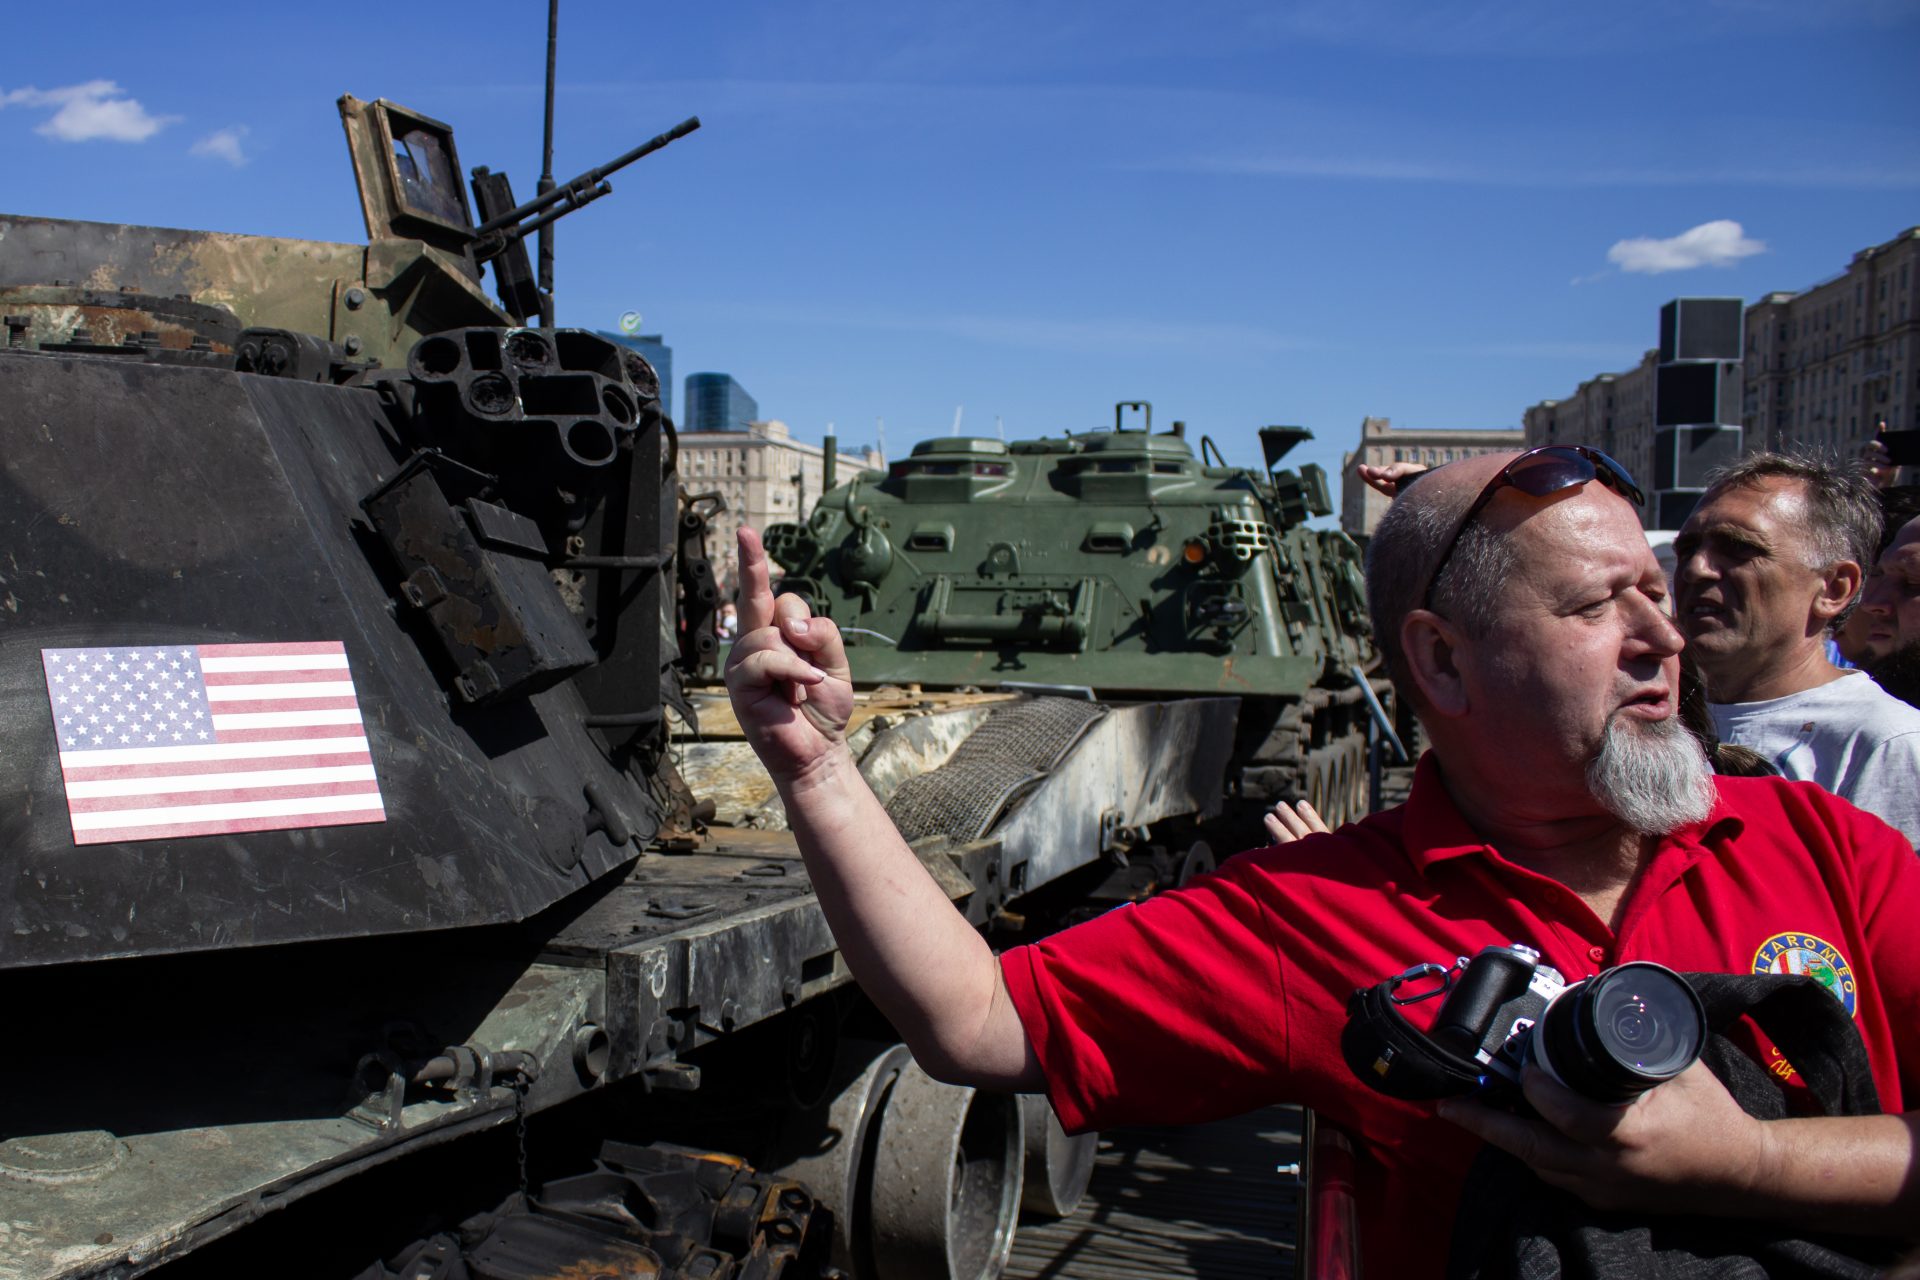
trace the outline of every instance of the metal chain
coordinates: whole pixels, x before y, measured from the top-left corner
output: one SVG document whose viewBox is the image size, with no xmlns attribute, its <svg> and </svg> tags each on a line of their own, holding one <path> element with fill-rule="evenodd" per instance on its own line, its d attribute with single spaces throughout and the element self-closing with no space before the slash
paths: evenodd
<svg viewBox="0 0 1920 1280">
<path fill-rule="evenodd" d="M 531 1081 L 524 1069 L 516 1069 L 513 1081 L 518 1173 L 518 1188 L 523 1204 L 529 1201 L 529 1188 L 527 1142 L 527 1119 L 526 1100 Z"/>
</svg>

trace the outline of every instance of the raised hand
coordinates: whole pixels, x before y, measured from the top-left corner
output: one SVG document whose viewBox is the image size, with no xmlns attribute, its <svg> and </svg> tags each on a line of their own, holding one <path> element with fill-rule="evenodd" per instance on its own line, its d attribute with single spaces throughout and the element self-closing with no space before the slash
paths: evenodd
<svg viewBox="0 0 1920 1280">
<path fill-rule="evenodd" d="M 853 705 L 853 691 L 842 637 L 831 619 L 813 617 L 805 601 L 793 594 L 773 596 L 766 553 L 756 532 L 743 526 L 739 531 L 738 639 L 734 642 L 724 675 L 735 714 L 749 743 L 777 783 L 800 777 L 829 756 L 842 744 Z"/>
<path fill-rule="evenodd" d="M 1397 496 L 1401 483 L 1411 476 L 1421 474 L 1429 469 L 1425 464 L 1414 462 L 1397 462 L 1382 465 L 1362 464 L 1356 468 L 1357 474 L 1372 488 L 1390 498 Z"/>
<path fill-rule="evenodd" d="M 1875 438 L 1861 449 L 1861 463 L 1870 483 L 1877 489 L 1888 488 L 1896 482 L 1900 468 L 1892 462 L 1891 455 L 1883 438 L 1887 430 L 1883 421 L 1877 428 Z"/>
</svg>

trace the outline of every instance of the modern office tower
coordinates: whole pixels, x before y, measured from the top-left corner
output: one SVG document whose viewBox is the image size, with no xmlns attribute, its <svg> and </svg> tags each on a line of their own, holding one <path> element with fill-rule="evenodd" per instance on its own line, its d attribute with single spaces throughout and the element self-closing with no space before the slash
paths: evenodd
<svg viewBox="0 0 1920 1280">
<path fill-rule="evenodd" d="M 596 335 L 635 351 L 648 361 L 659 378 L 661 411 L 668 417 L 672 418 L 671 389 L 673 385 L 671 348 L 664 344 L 662 335 L 630 334 L 622 332 L 599 330 Z"/>
<path fill-rule="evenodd" d="M 746 431 L 750 423 L 760 420 L 757 403 L 730 374 L 712 372 L 691 374 L 686 378 L 685 415 L 680 428 L 688 432 Z"/>
<path fill-rule="evenodd" d="M 1678 529 L 1697 503 L 1713 471 L 1736 460 L 1743 451 L 1743 431 L 1739 418 L 1742 397 L 1741 376 L 1744 304 L 1740 298 L 1680 298 L 1661 307 L 1659 361 L 1654 370 L 1653 466 L 1642 480 L 1648 496 L 1647 528 Z"/>
<path fill-rule="evenodd" d="M 1649 496 L 1640 518 L 1647 529 L 1670 529 L 1682 522 L 1703 488 L 1705 473 L 1740 455 L 1743 436 L 1736 417 L 1741 397 L 1740 339 L 1742 303 L 1739 298 L 1677 298 L 1661 309 L 1660 346 L 1647 352 L 1633 369 L 1588 378 L 1569 398 L 1538 402 L 1523 413 L 1526 447 L 1576 443 L 1598 448 L 1625 466 Z"/>
</svg>

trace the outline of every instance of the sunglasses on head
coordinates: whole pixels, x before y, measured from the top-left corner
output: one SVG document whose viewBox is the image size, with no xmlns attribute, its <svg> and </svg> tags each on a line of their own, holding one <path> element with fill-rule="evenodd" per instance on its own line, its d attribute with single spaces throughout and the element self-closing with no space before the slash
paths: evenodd
<svg viewBox="0 0 1920 1280">
<path fill-rule="evenodd" d="M 1427 581 L 1422 597 L 1422 608 L 1432 611 L 1437 581 L 1467 528 L 1500 491 L 1510 486 L 1538 499 L 1596 480 L 1637 505 L 1644 505 L 1644 495 L 1623 466 L 1598 450 L 1583 445 L 1536 447 L 1518 456 L 1491 479 L 1461 517 Z M 1401 480 L 1395 497 L 1405 493 L 1412 482 L 1429 473 L 1423 472 Z"/>
</svg>

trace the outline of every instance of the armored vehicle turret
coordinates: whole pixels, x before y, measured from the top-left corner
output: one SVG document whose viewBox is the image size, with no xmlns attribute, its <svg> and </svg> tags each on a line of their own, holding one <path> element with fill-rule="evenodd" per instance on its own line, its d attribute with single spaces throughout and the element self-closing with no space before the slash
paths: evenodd
<svg viewBox="0 0 1920 1280">
<path fill-rule="evenodd" d="M 1307 527 L 1332 510 L 1326 475 L 1316 464 L 1286 470 L 1277 464 L 1311 433 L 1284 425 L 1261 429 L 1265 470 L 1227 466 L 1209 438 L 1194 452 L 1181 425 L 1155 434 L 1148 404 L 1118 405 L 1113 431 L 1014 441 L 962 436 L 927 440 L 883 471 L 864 471 L 824 493 L 805 525 L 776 525 L 765 533 L 769 552 L 786 571 L 781 589 L 802 594 L 847 633 L 857 680 L 923 688 L 1050 689 L 1118 702 L 1226 696 L 1237 700 L 1233 746 L 1222 784 L 1242 810 L 1308 797 L 1332 823 L 1364 812 L 1369 670 L 1376 662 L 1365 611 L 1361 556 L 1345 533 Z M 1142 419 L 1141 429 L 1126 429 L 1129 409 Z"/>
</svg>

